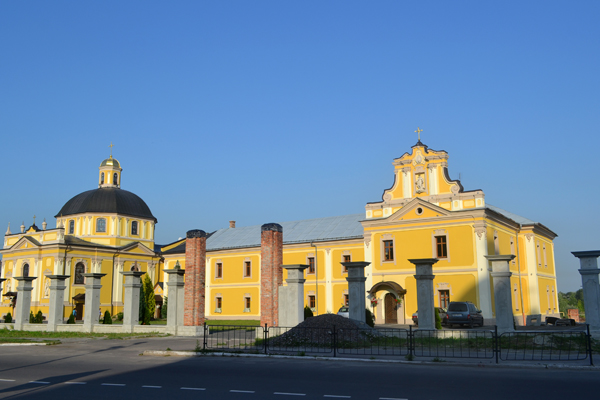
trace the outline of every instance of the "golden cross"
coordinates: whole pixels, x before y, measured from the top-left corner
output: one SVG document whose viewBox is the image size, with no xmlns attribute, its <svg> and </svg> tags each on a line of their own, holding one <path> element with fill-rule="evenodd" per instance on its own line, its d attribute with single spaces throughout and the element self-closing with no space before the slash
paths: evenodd
<svg viewBox="0 0 600 400">
<path fill-rule="evenodd" d="M 419 129 L 421 128 L 419 126 L 418 129 L 415 131 L 413 132 L 418 133 L 418 141 L 420 141 L 420 133 L 424 130 Z"/>
<path fill-rule="evenodd" d="M 112 141 L 109 147 L 110 147 L 110 156 L 112 159 L 112 148 L 114 145 L 113 146 Z"/>
<path fill-rule="evenodd" d="M 35 225 L 35 221 L 36 217 L 34 214 L 33 219 L 33 225 Z"/>
</svg>

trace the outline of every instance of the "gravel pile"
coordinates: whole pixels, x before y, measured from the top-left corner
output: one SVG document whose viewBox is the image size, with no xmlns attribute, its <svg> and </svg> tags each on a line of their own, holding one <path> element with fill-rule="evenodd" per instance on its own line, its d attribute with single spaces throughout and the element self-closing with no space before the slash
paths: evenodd
<svg viewBox="0 0 600 400">
<path fill-rule="evenodd" d="M 363 323 L 333 314 L 325 314 L 315 317 L 308 318 L 300 324 L 284 333 L 270 339 L 270 346 L 277 346 L 288 347 L 308 345 L 315 346 L 332 346 L 332 336 L 334 325 L 338 341 L 363 341 L 367 338 L 371 337 L 378 336 L 378 332 L 374 329 Z M 270 328 L 270 332 L 274 333 L 272 328 Z"/>
</svg>

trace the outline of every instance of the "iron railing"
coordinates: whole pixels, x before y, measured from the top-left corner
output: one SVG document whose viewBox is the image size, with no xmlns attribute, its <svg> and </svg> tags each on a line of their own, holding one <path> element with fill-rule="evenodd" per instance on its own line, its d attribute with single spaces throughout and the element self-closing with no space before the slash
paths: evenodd
<svg viewBox="0 0 600 400">
<path fill-rule="evenodd" d="M 592 343 L 588 325 L 587 331 L 518 331 L 499 334 L 496 326 L 491 330 L 456 330 L 448 329 L 440 330 L 400 329 L 379 328 L 375 329 L 352 329 L 289 327 L 250 326 L 232 325 L 204 325 L 202 351 L 221 351 L 318 355 L 330 355 L 335 357 L 339 355 L 405 357 L 410 358 L 419 357 L 439 359 L 446 358 L 495 359 L 496 363 L 503 361 L 579 361 L 588 359 L 593 366 Z"/>
</svg>

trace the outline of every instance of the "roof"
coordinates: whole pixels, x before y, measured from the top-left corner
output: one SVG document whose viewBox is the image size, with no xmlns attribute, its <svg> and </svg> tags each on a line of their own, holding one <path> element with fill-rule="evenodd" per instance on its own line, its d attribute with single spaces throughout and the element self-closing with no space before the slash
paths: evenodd
<svg viewBox="0 0 600 400">
<path fill-rule="evenodd" d="M 486 208 L 491 210 L 504 216 L 514 221 L 522 226 L 523 225 L 529 225 L 536 224 L 536 222 L 534 221 L 518 215 L 499 208 L 488 204 Z"/>
<path fill-rule="evenodd" d="M 113 213 L 144 218 L 152 219 L 157 222 L 146 203 L 138 196 L 128 191 L 117 188 L 98 188 L 81 193 L 73 197 L 66 203 L 55 217 L 94 212 L 101 213 Z"/>
<path fill-rule="evenodd" d="M 105 166 L 112 166 L 119 167 L 120 169 L 120 164 L 116 159 L 112 158 L 112 154 L 108 159 L 103 160 L 100 166 L 100 167 Z"/>
</svg>

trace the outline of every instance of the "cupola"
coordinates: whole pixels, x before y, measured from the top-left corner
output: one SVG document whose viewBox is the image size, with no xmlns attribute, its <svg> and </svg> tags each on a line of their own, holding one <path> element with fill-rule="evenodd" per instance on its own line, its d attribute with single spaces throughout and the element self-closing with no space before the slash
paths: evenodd
<svg viewBox="0 0 600 400">
<path fill-rule="evenodd" d="M 120 167 L 120 163 L 112 157 L 112 143 L 111 145 L 111 153 L 109 158 L 103 160 L 99 168 L 99 188 L 120 188 L 122 167 Z"/>
</svg>

